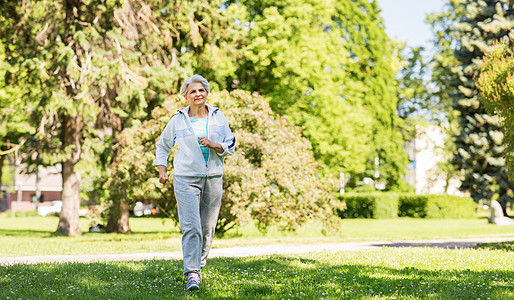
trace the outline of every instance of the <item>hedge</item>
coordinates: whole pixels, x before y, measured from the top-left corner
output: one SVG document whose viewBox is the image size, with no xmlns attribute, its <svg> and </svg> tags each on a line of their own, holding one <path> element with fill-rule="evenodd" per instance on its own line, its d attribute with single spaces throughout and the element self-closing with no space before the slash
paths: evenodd
<svg viewBox="0 0 514 300">
<path fill-rule="evenodd" d="M 399 216 L 404 217 L 435 218 L 469 218 L 474 216 L 476 209 L 476 205 L 471 197 L 463 197 L 447 195 L 425 195 L 403 194 L 399 194 Z"/>
<path fill-rule="evenodd" d="M 341 218 L 390 218 L 399 217 L 432 218 L 468 218 L 473 217 L 475 213 L 476 205 L 470 197 L 462 197 L 447 195 L 422 195 L 384 192 L 386 193 L 350 193 L 343 195 L 338 195 L 338 199 L 346 205 L 346 210 L 339 210 L 338 213 Z"/>
<path fill-rule="evenodd" d="M 394 193 L 350 193 L 342 195 L 338 195 L 339 200 L 346 204 L 346 210 L 339 210 L 338 213 L 341 218 L 393 218 L 398 216 L 398 209 L 399 205 L 398 200 L 398 195 Z"/>
</svg>

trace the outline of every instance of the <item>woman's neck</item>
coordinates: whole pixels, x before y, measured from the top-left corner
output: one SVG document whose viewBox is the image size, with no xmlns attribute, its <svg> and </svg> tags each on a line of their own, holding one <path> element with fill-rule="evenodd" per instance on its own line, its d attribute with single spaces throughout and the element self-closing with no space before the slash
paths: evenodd
<svg viewBox="0 0 514 300">
<path fill-rule="evenodd" d="M 203 118 L 208 116 L 208 110 L 205 104 L 200 106 L 190 106 L 189 109 L 188 116 L 194 118 Z"/>
</svg>

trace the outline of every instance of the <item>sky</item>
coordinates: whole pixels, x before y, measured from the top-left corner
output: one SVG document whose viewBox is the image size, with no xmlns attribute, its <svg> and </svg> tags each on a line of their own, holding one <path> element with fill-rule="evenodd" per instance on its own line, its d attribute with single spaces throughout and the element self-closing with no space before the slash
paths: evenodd
<svg viewBox="0 0 514 300">
<path fill-rule="evenodd" d="M 429 49 L 433 36 L 429 25 L 425 23 L 427 14 L 442 11 L 445 0 L 376 0 L 382 11 L 381 15 L 384 20 L 385 30 L 389 37 L 397 40 L 406 41 L 410 47 L 424 46 Z"/>
</svg>

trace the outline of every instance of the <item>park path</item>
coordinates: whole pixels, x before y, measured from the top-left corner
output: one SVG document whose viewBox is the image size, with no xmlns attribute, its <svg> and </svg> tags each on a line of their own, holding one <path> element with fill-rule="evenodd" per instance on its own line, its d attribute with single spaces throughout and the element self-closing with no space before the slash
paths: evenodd
<svg viewBox="0 0 514 300">
<path fill-rule="evenodd" d="M 464 239 L 440 240 L 400 241 L 378 241 L 335 243 L 303 244 L 275 244 L 260 246 L 249 246 L 211 249 L 209 257 L 243 257 L 278 254 L 299 254 L 312 252 L 335 251 L 351 251 L 375 249 L 386 247 L 428 247 L 452 249 L 459 249 L 472 248 L 481 243 L 514 241 L 514 237 L 504 237 L 500 238 L 486 238 Z M 139 253 L 125 254 L 80 255 L 56 255 L 34 256 L 6 257 L 0 257 L 0 265 L 50 263 L 59 263 L 78 262 L 82 263 L 116 261 L 130 261 L 182 259 L 182 254 L 179 250 L 175 252 Z"/>
</svg>

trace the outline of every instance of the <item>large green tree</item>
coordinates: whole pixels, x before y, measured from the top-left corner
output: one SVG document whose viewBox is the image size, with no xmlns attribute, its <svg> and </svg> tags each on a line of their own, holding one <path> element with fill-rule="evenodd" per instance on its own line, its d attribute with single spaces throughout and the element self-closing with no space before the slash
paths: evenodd
<svg viewBox="0 0 514 300">
<path fill-rule="evenodd" d="M 475 85 L 474 78 L 478 76 L 482 57 L 489 46 L 498 39 L 506 36 L 514 30 L 514 12 L 512 1 L 502 0 L 473 1 L 469 0 L 452 0 L 447 2 L 445 11 L 431 17 L 431 22 L 437 37 L 436 46 L 440 52 L 435 58 L 434 79 L 440 90 L 441 95 L 451 100 L 451 106 L 458 114 L 460 130 L 454 137 L 455 144 L 457 150 L 452 161 L 456 168 L 464 173 L 464 179 L 461 185 L 461 191 L 468 191 L 476 201 L 485 201 L 498 198 L 506 215 L 506 205 L 510 199 L 508 192 L 514 188 L 514 183 L 508 179 L 504 156 L 506 148 L 503 141 L 503 136 L 498 123 L 498 117 L 487 113 L 480 101 L 478 91 Z"/>
<path fill-rule="evenodd" d="M 130 43 L 126 50 L 128 66 L 137 72 L 148 83 L 141 93 L 141 102 L 148 101 L 143 115 L 137 116 L 138 121 L 151 117 L 150 112 L 156 106 L 161 105 L 168 94 L 177 94 L 184 79 L 195 73 L 200 73 L 209 78 L 213 87 L 226 85 L 226 79 L 231 76 L 235 68 L 237 49 L 241 28 L 235 25 L 235 12 L 231 6 L 220 9 L 220 1 L 197 0 L 190 1 L 185 5 L 163 1 L 143 1 L 129 11 L 130 15 L 123 20 L 134 20 L 126 24 L 115 23 L 125 31 L 129 29 L 137 32 L 128 32 L 136 36 L 137 40 L 129 35 Z M 112 232 L 129 232 L 127 194 L 131 191 L 121 191 L 111 194 L 112 189 L 104 183 L 111 177 L 117 155 L 122 149 L 115 138 L 112 149 L 105 149 L 113 155 L 102 155 L 108 159 L 106 176 L 100 178 L 101 184 L 97 188 L 107 193 L 107 197 L 111 202 L 107 231 Z M 140 122 L 133 122 L 134 115 L 128 111 L 128 122 L 122 123 L 115 132 L 120 132 L 127 127 L 139 126 Z M 127 4 L 114 11 L 114 19 L 118 21 L 117 12 L 122 15 L 127 9 Z M 150 18 L 138 18 L 140 8 L 148 13 Z M 117 51 L 114 47 L 108 51 Z M 149 23 L 144 22 L 149 19 Z"/>
<path fill-rule="evenodd" d="M 60 164 L 62 169 L 63 188 L 62 197 L 63 205 L 57 231 L 66 235 L 79 234 L 78 221 L 78 212 L 80 204 L 81 163 L 86 159 L 92 160 L 95 148 L 105 136 L 108 128 L 115 132 L 120 123 L 130 114 L 137 118 L 144 113 L 145 104 L 141 100 L 142 89 L 148 84 L 135 71 L 130 69 L 125 61 L 121 50 L 130 41 L 112 26 L 115 7 L 94 2 L 70 1 L 49 1 L 27 2 L 20 1 L 10 13 L 10 19 L 19 21 L 12 24 L 14 34 L 6 39 L 11 52 L 8 62 L 18 68 L 12 75 L 16 85 L 24 88 L 20 98 L 29 105 L 29 119 L 36 130 L 29 150 L 37 155 L 28 155 L 29 161 L 35 157 L 37 164 Z M 111 45 L 110 49 L 105 49 L 104 45 Z M 100 25 L 107 24 L 105 28 Z"/>
<path fill-rule="evenodd" d="M 403 141 L 398 129 L 398 118 L 396 114 L 397 99 L 392 55 L 393 47 L 384 30 L 376 1 L 325 0 L 321 1 L 234 1 L 246 10 L 246 17 L 241 23 L 247 30 L 240 66 L 237 70 L 234 86 L 258 92 L 270 99 L 270 104 L 274 111 L 286 116 L 296 124 L 305 127 L 304 133 L 311 141 L 316 157 L 327 166 L 330 173 L 346 172 L 352 175 L 350 183 L 354 185 L 364 177 L 372 177 L 376 174 L 374 160 L 379 158 L 380 178 L 376 178 L 390 188 L 401 186 L 406 163 L 406 155 L 402 149 Z"/>
<path fill-rule="evenodd" d="M 185 6 L 164 1 L 78 1 L 74 0 L 54 1 L 47 0 L 33 2 L 17 1 L 3 12 L 7 34 L 2 36 L 6 49 L 7 63 L 16 68 L 9 72 L 13 84 L 23 92 L 16 96 L 27 105 L 26 119 L 36 128 L 30 150 L 38 155 L 27 155 L 28 163 L 34 157 L 43 164 L 58 164 L 62 165 L 63 189 L 63 206 L 57 231 L 67 235 L 78 234 L 78 210 L 80 203 L 80 187 L 86 170 L 97 169 L 95 176 L 109 176 L 107 168 L 119 152 L 117 136 L 126 127 L 135 126 L 145 119 L 154 106 L 161 104 L 166 94 L 177 93 L 182 80 L 198 69 L 210 75 L 214 84 L 221 81 L 231 72 L 233 60 L 227 58 L 233 49 L 234 35 L 219 28 L 239 30 L 228 15 L 232 9 L 219 10 L 220 1 L 192 1 Z M 128 208 L 121 199 L 112 199 L 108 193 L 103 196 L 112 201 L 109 226 L 110 231 L 126 231 Z"/>
</svg>

